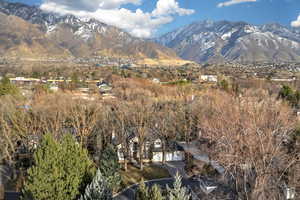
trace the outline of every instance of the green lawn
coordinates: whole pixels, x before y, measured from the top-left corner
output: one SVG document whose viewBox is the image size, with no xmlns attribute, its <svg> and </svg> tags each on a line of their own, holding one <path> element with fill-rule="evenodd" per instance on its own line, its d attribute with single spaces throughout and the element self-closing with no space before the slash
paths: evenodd
<svg viewBox="0 0 300 200">
<path fill-rule="evenodd" d="M 138 168 L 134 166 L 130 165 L 128 165 L 128 169 L 127 172 L 121 170 L 120 174 L 121 174 L 123 184 L 123 188 L 133 184 L 138 183 L 140 182 L 142 178 L 146 181 L 147 180 L 158 179 L 162 178 L 166 178 L 171 177 L 166 169 L 153 165 L 145 166 L 143 170 L 142 171 Z"/>
</svg>

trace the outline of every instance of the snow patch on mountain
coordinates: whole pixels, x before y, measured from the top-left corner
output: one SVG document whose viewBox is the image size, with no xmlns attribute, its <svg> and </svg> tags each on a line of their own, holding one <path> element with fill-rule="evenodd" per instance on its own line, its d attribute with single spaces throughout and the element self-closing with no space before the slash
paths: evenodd
<svg viewBox="0 0 300 200">
<path fill-rule="evenodd" d="M 218 22 L 206 21 L 201 22 L 197 22 L 166 34 L 161 37 L 156 39 L 155 41 L 168 47 L 175 49 L 179 55 L 182 55 L 184 59 L 191 59 L 197 62 L 206 62 L 216 58 L 226 60 L 240 60 L 252 62 L 259 60 L 263 60 L 273 62 L 274 60 L 291 61 L 300 62 L 300 31 L 297 29 L 293 29 L 282 26 L 279 24 L 268 24 L 260 26 L 256 26 L 243 22 L 236 22 L 222 21 Z M 197 56 L 194 52 L 203 52 Z"/>
</svg>

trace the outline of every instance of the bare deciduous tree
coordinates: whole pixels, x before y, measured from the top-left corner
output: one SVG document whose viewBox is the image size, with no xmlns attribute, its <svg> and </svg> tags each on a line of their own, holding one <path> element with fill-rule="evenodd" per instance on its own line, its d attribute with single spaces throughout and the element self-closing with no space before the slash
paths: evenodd
<svg viewBox="0 0 300 200">
<path fill-rule="evenodd" d="M 215 96 L 209 100 L 212 102 L 204 102 L 206 108 L 200 123 L 207 137 L 216 142 L 214 159 L 226 168 L 236 181 L 241 180 L 239 171 L 242 171 L 244 176 L 242 185 L 244 185 L 243 198 L 250 199 L 279 199 L 281 194 L 280 189 L 283 179 L 284 174 L 295 160 L 294 158 L 287 155 L 284 150 L 283 142 L 288 138 L 294 127 L 294 122 L 293 117 L 289 108 L 272 98 L 265 96 L 260 98 L 254 97 L 235 98 L 226 94 L 214 94 Z M 245 176 L 251 172 L 254 178 L 251 183 L 251 176 Z M 246 187 L 250 183 L 250 189 Z"/>
</svg>

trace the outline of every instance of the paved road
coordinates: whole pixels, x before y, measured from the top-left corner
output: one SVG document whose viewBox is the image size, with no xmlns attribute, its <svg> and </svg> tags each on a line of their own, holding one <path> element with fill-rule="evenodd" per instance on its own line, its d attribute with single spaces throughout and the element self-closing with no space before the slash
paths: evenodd
<svg viewBox="0 0 300 200">
<path fill-rule="evenodd" d="M 138 187 L 138 185 L 135 185 L 127 189 L 120 194 L 114 197 L 113 199 L 116 200 L 131 200 L 135 199 L 135 194 Z M 156 180 L 145 182 L 146 186 L 152 186 L 155 184 L 159 185 L 162 188 L 166 188 L 168 184 L 169 187 L 173 186 L 174 180 L 173 178 L 168 178 L 166 179 L 160 180 Z M 183 185 L 187 187 L 191 187 L 199 185 L 199 182 L 190 178 L 191 179 L 183 179 L 182 181 Z"/>
<path fill-rule="evenodd" d="M 5 192 L 5 199 L 3 200 L 19 200 L 20 198 L 20 193 L 16 192 Z"/>
</svg>

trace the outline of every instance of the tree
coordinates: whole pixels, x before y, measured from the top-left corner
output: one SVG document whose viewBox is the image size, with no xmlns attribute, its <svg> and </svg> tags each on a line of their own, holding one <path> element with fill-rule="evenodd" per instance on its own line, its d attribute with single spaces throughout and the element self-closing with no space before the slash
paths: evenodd
<svg viewBox="0 0 300 200">
<path fill-rule="evenodd" d="M 138 140 L 138 151 L 140 170 L 143 170 L 144 165 L 143 165 L 145 153 L 146 147 L 145 149 L 146 142 L 149 136 L 150 132 L 148 127 L 150 123 L 151 117 L 153 117 L 153 109 L 150 103 L 147 103 L 143 101 L 136 101 L 132 106 L 130 112 L 131 116 L 130 116 L 132 121 L 131 121 L 134 126 L 134 131 Z"/>
<path fill-rule="evenodd" d="M 218 85 L 219 85 L 220 89 L 221 89 L 228 92 L 229 90 L 229 84 L 227 80 L 223 79 L 224 80 L 220 81 Z"/>
<path fill-rule="evenodd" d="M 294 92 L 293 91 L 289 86 L 285 85 L 284 84 L 279 92 L 279 96 L 277 96 L 283 99 L 289 98 L 288 97 L 293 95 Z"/>
<path fill-rule="evenodd" d="M 156 185 L 155 185 L 150 188 L 146 186 L 144 180 L 142 179 L 139 185 L 139 187 L 136 194 L 136 200 L 163 200 L 165 199 L 160 188 Z"/>
<path fill-rule="evenodd" d="M 103 176 L 106 178 L 108 186 L 114 191 L 120 186 L 121 182 L 121 177 L 119 173 L 120 167 L 118 160 L 118 155 L 117 153 L 112 145 L 108 145 L 104 150 L 101 155 L 100 160 L 99 168 Z"/>
<path fill-rule="evenodd" d="M 175 117 L 177 112 L 178 114 L 178 109 L 175 109 L 173 105 L 169 102 L 165 102 L 161 101 L 163 102 L 158 102 L 155 106 L 155 117 L 152 121 L 153 125 L 152 124 L 152 128 L 160 139 L 162 143 L 162 163 L 166 163 L 166 150 L 167 142 L 173 140 L 176 136 L 176 122 Z"/>
<path fill-rule="evenodd" d="M 292 107 L 297 107 L 299 103 L 300 99 L 300 92 L 298 91 L 294 91 L 293 89 L 286 85 L 285 86 L 284 84 L 279 92 L 278 97 L 282 99 L 287 101 Z"/>
<path fill-rule="evenodd" d="M 23 192 L 24 199 L 37 200 L 59 200 L 74 199 L 80 195 L 80 190 L 85 187 L 88 180 L 91 174 L 91 167 L 92 163 L 89 159 L 87 151 L 80 146 L 71 135 L 64 136 L 61 143 L 57 141 L 49 134 L 45 134 L 39 148 L 34 154 L 34 166 L 29 169 L 27 178 Z"/>
<path fill-rule="evenodd" d="M 104 176 L 102 176 L 101 172 L 98 168 L 96 175 L 93 180 L 91 184 L 86 187 L 85 194 L 79 199 L 82 200 L 111 200 L 112 198 L 112 192 Z"/>
<path fill-rule="evenodd" d="M 142 179 L 139 185 L 139 187 L 136 194 L 136 200 L 148 200 L 150 199 L 149 195 L 149 191 L 144 182 L 144 179 Z"/>
<path fill-rule="evenodd" d="M 149 193 L 150 193 L 149 196 L 150 197 L 149 200 L 164 200 L 164 197 L 163 197 L 161 189 L 156 185 L 152 186 L 152 187 Z"/>
<path fill-rule="evenodd" d="M 40 85 L 42 84 L 34 86 L 33 90 L 35 95 L 38 96 L 40 96 L 46 94 L 51 93 L 50 86 L 48 85 Z"/>
<path fill-rule="evenodd" d="M 220 94 L 216 93 L 207 100 L 202 99 L 203 106 L 203 113 L 209 113 L 200 117 L 199 124 L 202 128 L 202 135 L 210 140 L 214 146 L 210 150 L 210 157 L 218 162 L 221 166 L 225 168 L 225 174 L 231 177 L 233 187 L 238 193 L 240 199 L 278 199 L 282 194 L 282 186 L 285 181 L 284 176 L 295 161 L 295 157 L 287 154 L 284 147 L 284 138 L 289 138 L 290 133 L 294 130 L 295 118 L 290 107 L 278 101 L 274 98 L 266 95 L 258 98 L 249 98 L 245 96 L 241 99 L 237 99 L 228 94 Z"/>
<path fill-rule="evenodd" d="M 11 84 L 9 78 L 5 77 L 4 76 L 0 83 L 0 96 L 7 95 L 17 95 L 19 92 L 18 88 L 15 85 Z"/>
<path fill-rule="evenodd" d="M 92 102 L 93 103 L 86 103 L 85 101 L 79 100 L 81 101 L 70 101 L 68 107 L 69 105 L 69 114 L 68 118 L 69 124 L 75 132 L 80 138 L 80 143 L 83 145 L 87 145 L 87 139 L 92 133 L 95 129 L 97 124 L 100 111 L 101 107 L 97 104 Z"/>
<path fill-rule="evenodd" d="M 80 81 L 77 73 L 73 73 L 71 77 L 71 84 L 70 89 L 73 90 L 79 87 L 80 85 Z"/>
<path fill-rule="evenodd" d="M 175 183 L 174 181 L 173 189 L 170 189 L 168 186 L 167 188 L 169 196 L 168 197 L 169 200 L 188 200 L 190 199 L 190 195 L 189 195 L 187 190 L 186 188 L 182 186 L 182 182 L 181 181 L 182 179 L 178 172 L 177 173 L 175 177 Z"/>
</svg>

